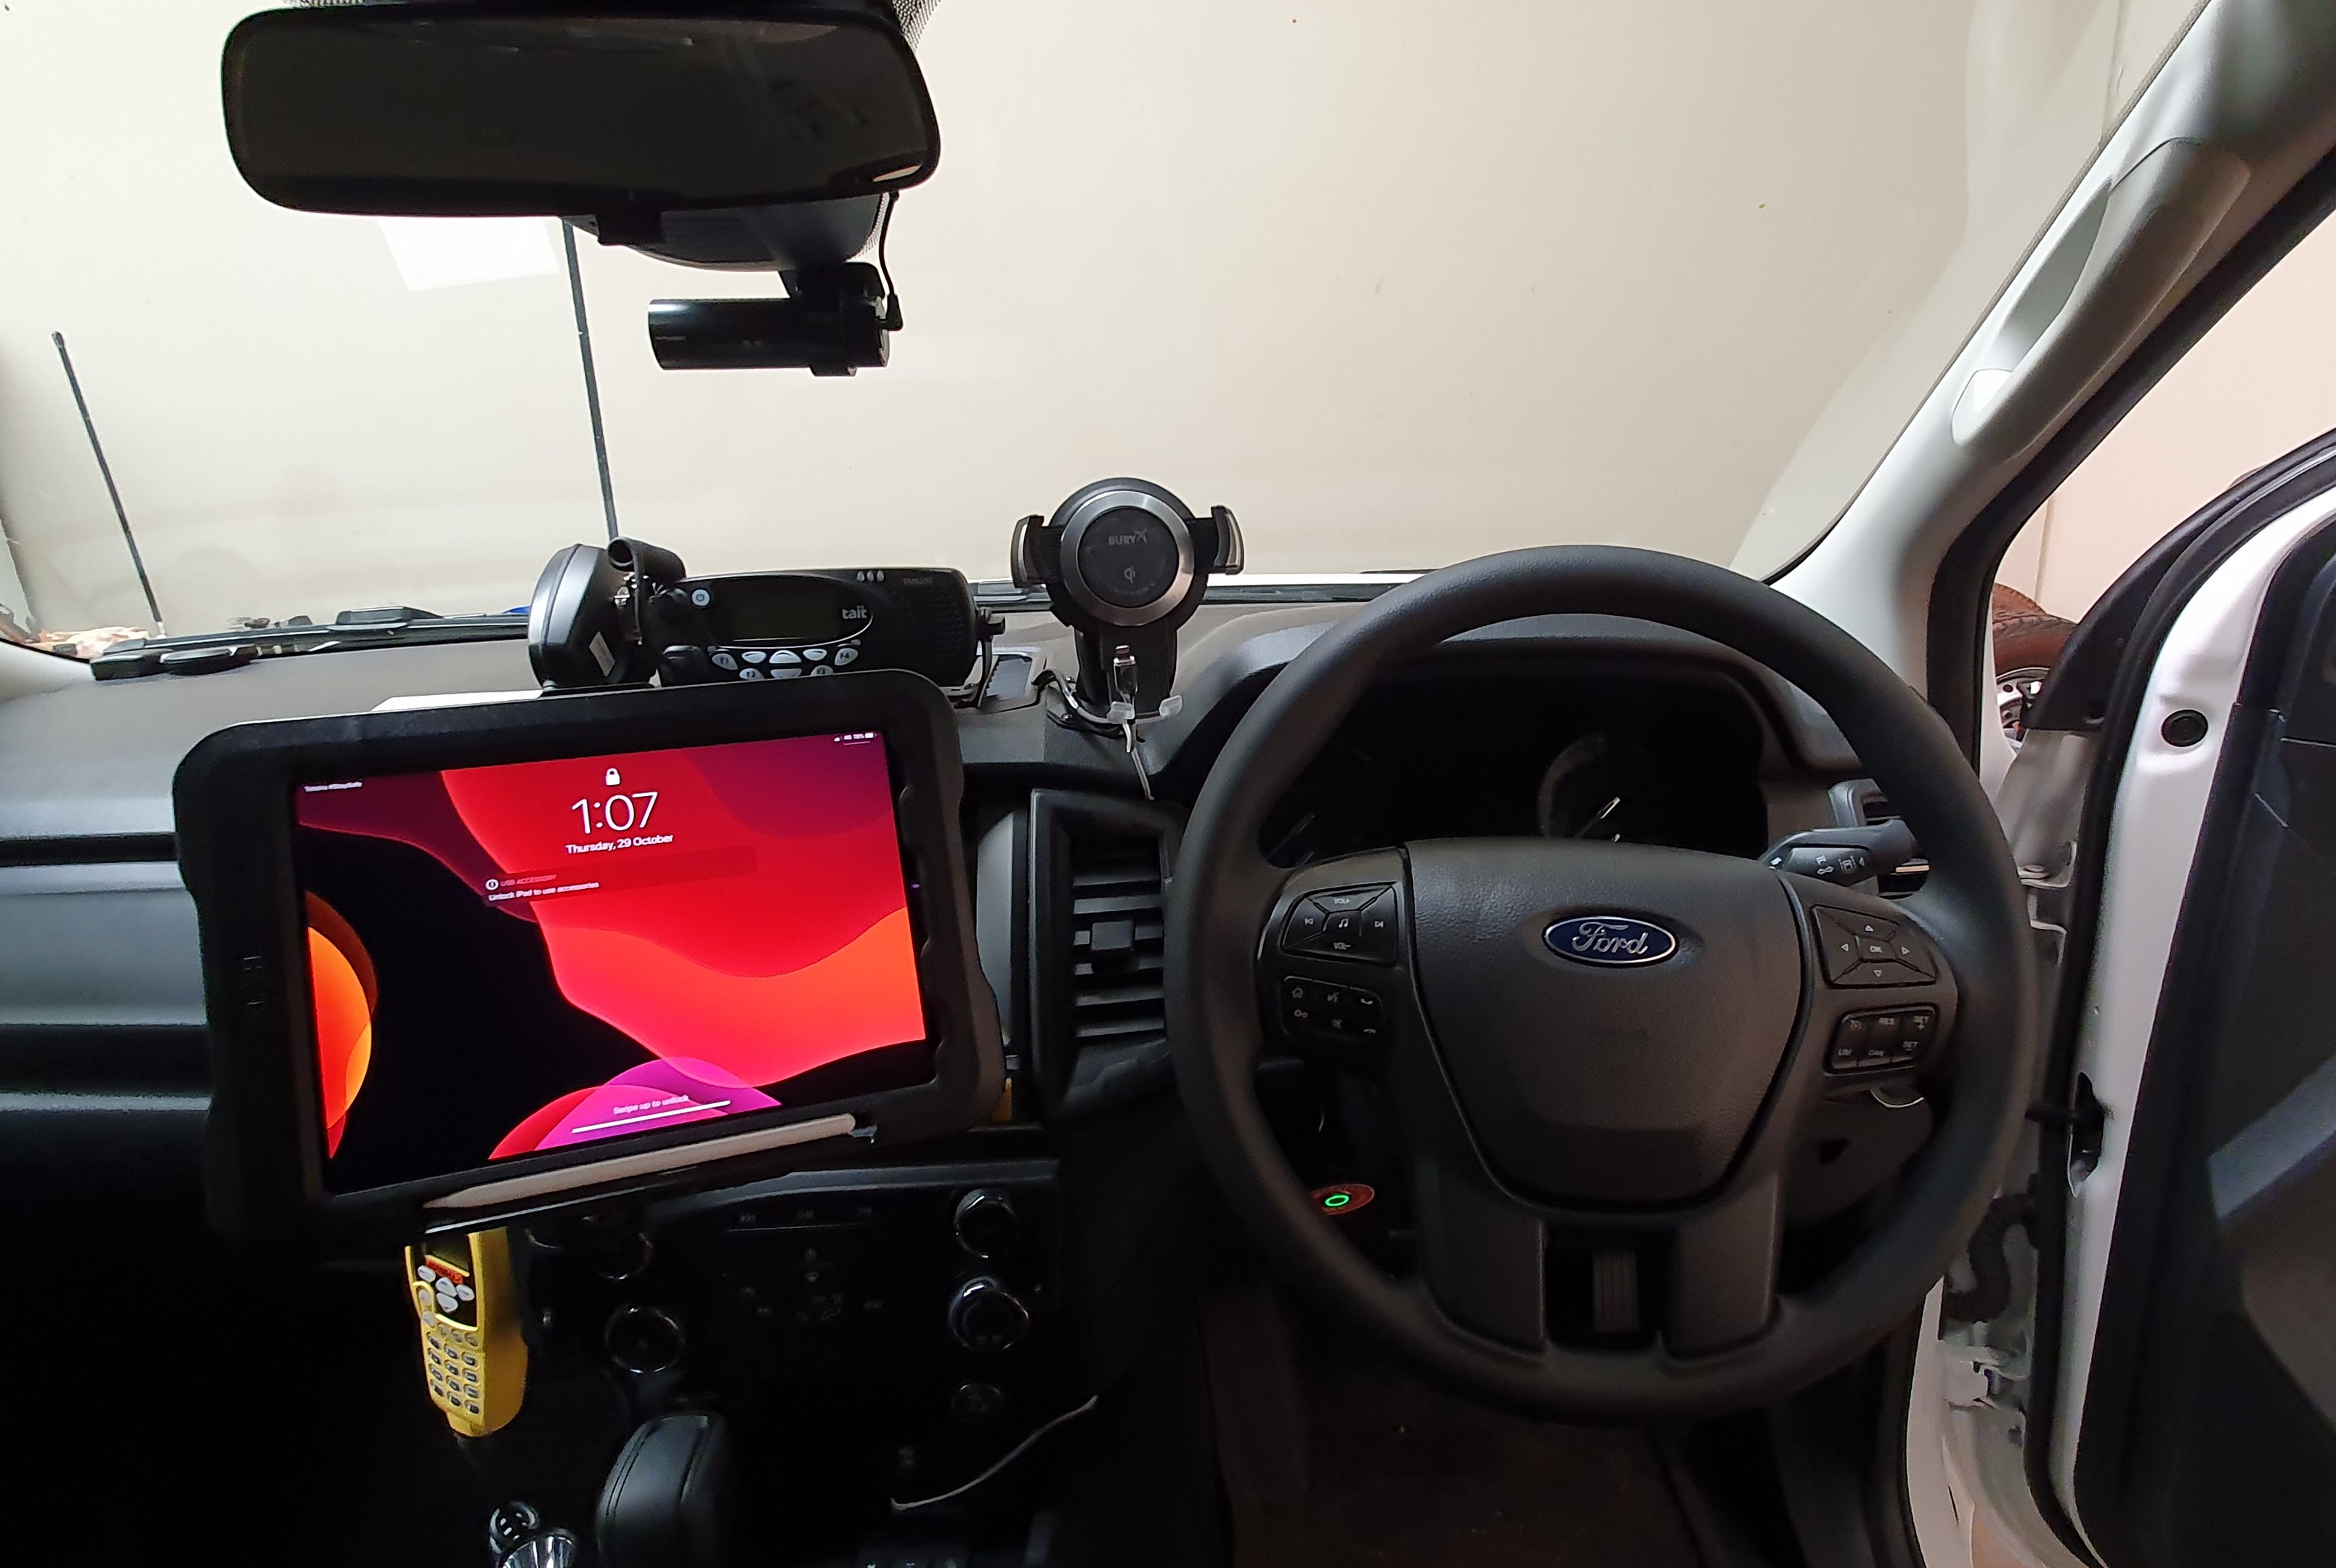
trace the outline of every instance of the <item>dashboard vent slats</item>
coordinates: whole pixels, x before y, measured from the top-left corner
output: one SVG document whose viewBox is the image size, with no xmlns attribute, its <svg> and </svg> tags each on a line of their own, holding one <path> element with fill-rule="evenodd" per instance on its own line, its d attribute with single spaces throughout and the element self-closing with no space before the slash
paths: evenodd
<svg viewBox="0 0 2336 1568">
<path fill-rule="evenodd" d="M 1070 841 L 1071 901 L 1070 920 L 1073 1038 L 1081 1052 L 1092 1046 L 1166 1038 L 1163 986 L 1164 891 L 1155 835 Z"/>
<path fill-rule="evenodd" d="M 1084 1115 L 1127 1103 L 1165 1086 L 1171 1079 L 1163 988 L 1165 906 L 1177 839 L 1177 819 L 1160 807 L 1116 798 L 1042 790 L 1032 794 L 1031 933 L 1034 1064 L 1041 1095 L 1056 1116 Z"/>
</svg>

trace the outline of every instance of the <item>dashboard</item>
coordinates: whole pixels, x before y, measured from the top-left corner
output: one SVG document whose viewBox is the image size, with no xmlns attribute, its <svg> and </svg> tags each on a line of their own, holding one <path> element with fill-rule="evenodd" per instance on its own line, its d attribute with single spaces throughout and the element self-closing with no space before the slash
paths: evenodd
<svg viewBox="0 0 2336 1568">
<path fill-rule="evenodd" d="M 951 1475 L 989 1464 L 1017 1424 L 1067 1407 L 1172 1331 L 1163 1316 L 1197 1278 L 1190 1260 L 1229 1245 L 1229 1227 L 1182 1128 L 1163 1006 L 1165 911 L 1183 818 L 1235 726 L 1272 677 L 1355 603 L 1207 604 L 1179 631 L 1181 709 L 1144 738 L 1150 798 L 1122 743 L 1054 721 L 1036 676 L 1072 667 L 1071 634 L 1042 614 L 1008 615 L 1000 654 L 1017 675 L 950 716 L 965 779 L 958 831 L 972 881 L 973 946 L 997 1008 L 1007 1088 L 990 1120 L 967 1133 L 891 1148 L 845 1140 L 784 1175 L 513 1234 L 544 1374 L 618 1378 L 639 1404 L 774 1386 L 831 1440 L 793 1458 L 842 1488 L 863 1484 L 875 1455 L 915 1451 Z M 45 1214 L 144 1215 L 146 1244 L 205 1257 L 203 1131 L 211 1079 L 195 909 L 180 878 L 170 791 L 180 760 L 213 732 L 248 721 L 346 714 L 534 690 L 523 646 L 507 642 L 380 648 L 261 660 L 209 674 L 95 682 L 0 704 L 0 1171 Z M 1272 813 L 1262 849 L 1283 866 L 1427 838 L 1511 834 L 1603 839 L 1751 857 L 1786 833 L 1853 819 L 1862 798 L 1858 761 L 1810 699 L 1754 663 L 1686 633 L 1612 617 L 1521 621 L 1458 638 L 1376 686 Z M 1861 1100 L 1831 1107 L 1790 1178 L 1790 1218 L 1806 1228 L 1853 1212 L 1927 1135 L 1930 1113 Z M 1373 1166 L 1372 1106 L 1291 1059 L 1260 1069 L 1260 1100 L 1309 1183 L 1395 1193 L 1404 1178 Z M 529 832 L 581 838 L 667 831 L 686 803 L 631 756 L 608 755 L 541 795 Z M 1365 1250 L 1400 1268 L 1408 1245 L 1399 1198 L 1348 1221 Z M 502 1122 L 588 1087 L 561 1080 L 524 1086 Z M 396 813 L 365 831 L 461 851 L 462 834 L 420 835 Z M 316 819 L 354 810 L 347 794 L 314 796 Z M 398 847 L 344 834 L 343 853 L 392 854 Z M 369 1131 L 352 1116 L 344 1147 L 355 1158 Z M 384 1259 L 347 1256 L 340 1267 L 381 1271 Z"/>
<path fill-rule="evenodd" d="M 268 660 L 209 675 L 94 683 L 0 704 L 0 1145 L 64 1186 L 128 1172 L 178 1186 L 189 1183 L 206 1086 L 202 995 L 192 911 L 176 872 L 170 787 L 180 758 L 208 733 L 238 723 L 532 687 L 523 649 L 508 642 L 382 648 Z M 1835 823 L 1857 763 L 1821 710 L 1771 673 L 1719 647 L 1665 627 L 1581 615 L 1523 621 L 1456 638 L 1373 690 L 1273 813 L 1265 849 L 1283 865 L 1422 838 L 1498 833 L 1593 837 L 1750 856 L 1786 833 Z M 1239 716 L 1277 670 L 1356 605 L 1205 606 L 1182 632 L 1184 707 L 1144 741 L 1160 799 L 1147 803 L 1121 745 L 1052 721 L 1027 678 L 956 716 L 983 967 L 998 998 L 1023 1129 L 1162 1090 L 1169 1078 L 1158 995 L 1160 912 L 1180 819 Z M 1002 643 L 1037 669 L 1070 665 L 1069 634 L 1043 615 L 1011 615 Z M 1115 875 L 1128 881 L 1112 899 L 1134 916 L 1095 946 L 1099 905 L 1084 890 Z"/>
</svg>

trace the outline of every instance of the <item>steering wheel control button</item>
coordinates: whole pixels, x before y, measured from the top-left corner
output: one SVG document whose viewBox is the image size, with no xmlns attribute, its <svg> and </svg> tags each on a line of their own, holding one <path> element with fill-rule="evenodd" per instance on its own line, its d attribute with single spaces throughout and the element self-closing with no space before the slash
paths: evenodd
<svg viewBox="0 0 2336 1568">
<path fill-rule="evenodd" d="M 1892 941 L 1893 956 L 1897 962 L 1914 972 L 1921 980 L 1927 982 L 1936 979 L 1936 965 L 1923 944 L 1903 929 Z"/>
<path fill-rule="evenodd" d="M 1352 911 L 1365 907 L 1386 890 L 1382 886 L 1314 894 L 1309 900 L 1331 911 Z"/>
<path fill-rule="evenodd" d="M 1296 978 L 1281 983 L 1280 1019 L 1286 1032 L 1295 1037 L 1377 1043 L 1385 1038 L 1384 1003 L 1377 993 L 1358 987 L 1330 984 Z"/>
<path fill-rule="evenodd" d="M 1360 1183 L 1340 1183 L 1319 1188 L 1310 1194 L 1318 1208 L 1325 1214 L 1334 1218 L 1343 1218 L 1360 1212 L 1375 1200 L 1375 1187 Z"/>
<path fill-rule="evenodd" d="M 1281 945 L 1284 951 L 1392 965 L 1397 959 L 1396 902 L 1390 884 L 1309 894 L 1291 910 L 1284 924 Z"/>
<path fill-rule="evenodd" d="M 1396 902 L 1392 889 L 1382 892 L 1357 913 L 1356 956 L 1377 963 L 1394 964 L 1399 956 L 1397 936 Z"/>
<path fill-rule="evenodd" d="M 1935 967 L 1922 942 L 1902 932 L 1896 922 L 1859 912 L 1821 908 L 1814 911 L 1826 978 L 1832 985 L 1846 989 L 1926 984 L 1935 979 Z"/>
<path fill-rule="evenodd" d="M 1847 1015 L 1837 1023 L 1825 1064 L 1832 1072 L 1859 1072 L 1907 1066 L 1916 1061 L 1936 1030 L 1937 1008 L 1926 1006 Z"/>
</svg>

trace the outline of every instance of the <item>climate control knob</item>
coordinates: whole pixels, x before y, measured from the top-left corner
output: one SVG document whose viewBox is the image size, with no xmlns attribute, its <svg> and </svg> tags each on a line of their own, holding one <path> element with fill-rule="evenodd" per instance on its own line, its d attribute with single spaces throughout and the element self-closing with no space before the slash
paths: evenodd
<svg viewBox="0 0 2336 1568">
<path fill-rule="evenodd" d="M 1024 1303 L 995 1278 L 985 1276 L 969 1280 L 959 1288 L 949 1305 L 948 1322 L 951 1336 L 965 1349 L 984 1352 L 1003 1352 L 1018 1343 L 1030 1325 L 1030 1314 Z"/>
<path fill-rule="evenodd" d="M 967 1193 L 957 1205 L 953 1218 L 954 1234 L 964 1250 L 980 1258 L 999 1258 L 1014 1252 L 1021 1242 L 1023 1231 L 1021 1219 L 1007 1193 L 991 1188 L 978 1188 Z"/>
</svg>

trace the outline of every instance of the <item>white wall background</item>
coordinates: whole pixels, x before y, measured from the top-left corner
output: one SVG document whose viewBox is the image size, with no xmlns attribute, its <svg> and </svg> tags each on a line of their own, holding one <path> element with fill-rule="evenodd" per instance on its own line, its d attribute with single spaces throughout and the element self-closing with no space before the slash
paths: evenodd
<svg viewBox="0 0 2336 1568">
<path fill-rule="evenodd" d="M 2245 473 L 2336 426 L 2336 226 L 2323 225 L 2290 253 L 2186 355 L 2065 482 L 2014 542 L 1997 575 L 2055 613 L 2076 621 L 2147 547 Z"/>
<path fill-rule="evenodd" d="M 839 382 L 784 372 L 661 374 L 648 355 L 642 312 L 653 296 L 757 292 L 762 283 L 595 249 L 585 259 L 619 504 L 628 530 L 678 548 L 698 570 L 927 560 L 997 576 L 1009 521 L 1105 473 L 1136 472 L 1241 514 L 1259 570 L 1413 568 L 1529 541 L 1627 540 L 1768 570 L 1821 530 L 1863 480 L 2189 13 L 2188 0 L 1650 0 L 1628 5 L 1494 0 L 1427 8 L 1397 0 L 1202 0 L 1098 6 L 1089 0 L 945 0 L 920 45 L 945 132 L 941 173 L 902 202 L 891 248 L 910 320 L 889 369 Z M 66 332 L 173 630 L 386 601 L 463 611 L 516 605 L 553 548 L 601 532 L 567 297 L 542 237 L 504 230 L 502 280 L 449 284 L 395 254 L 380 223 L 274 210 L 240 186 L 219 130 L 217 53 L 241 0 L 9 0 L 0 22 L 0 506 L 37 617 L 57 629 L 144 616 L 47 335 Z"/>
</svg>

